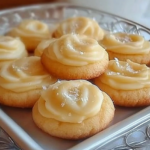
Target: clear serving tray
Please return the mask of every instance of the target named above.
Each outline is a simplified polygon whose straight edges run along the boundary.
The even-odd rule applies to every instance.
[[[101,147],[112,141],[117,137],[122,134],[134,128],[138,125],[150,120],[150,107],[132,108],[127,108],[119,107],[115,106],[116,108],[114,120],[111,123],[108,128],[93,136],[87,139],[83,140],[76,141],[70,140],[65,140],[53,137],[45,133],[36,127],[32,119],[31,109],[25,109],[13,108],[0,105],[0,127],[4,129],[20,148],[26,150],[64,150],[68,149],[73,150],[80,150],[87,149],[85,150],[97,149],[101,150]],[[112,32],[123,32],[137,34],[144,36],[146,40],[150,40],[150,29],[147,28],[141,25],[117,16],[100,11],[88,8],[77,6],[73,6],[69,4],[63,3],[55,3],[53,4],[36,5],[34,6],[24,7],[6,10],[0,12],[0,34],[2,35],[6,33],[20,22],[25,19],[36,19],[41,20],[47,23],[50,27],[65,19],[69,17],[78,16],[86,16],[95,19],[99,23],[101,27],[107,31]]]

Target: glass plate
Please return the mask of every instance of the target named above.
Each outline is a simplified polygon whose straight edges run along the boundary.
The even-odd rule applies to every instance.
[[[31,109],[26,109],[12,108],[4,106],[0,106],[0,126],[8,133],[21,149],[28,150],[32,149],[39,150],[59,150],[59,149],[63,150],[68,149],[72,150],[87,149],[101,149],[101,146],[113,140],[117,136],[134,127],[138,124],[150,119],[150,107],[134,108],[130,108],[116,107],[115,115],[114,119],[107,129],[87,139],[78,141],[73,141],[65,140],[53,137],[43,132],[34,125],[31,114]],[[56,3],[52,4],[36,5],[34,6],[24,7],[6,10],[0,12],[0,33],[1,35],[6,33],[20,22],[25,19],[36,19],[41,20],[45,22],[50,26],[55,24],[69,17],[78,16],[84,16],[89,17],[96,20],[100,25],[104,29],[110,32],[123,32],[137,34],[144,36],[146,40],[150,40],[150,30],[147,28],[141,25],[114,15],[109,14],[104,12],[88,8],[77,6],[73,6],[69,4],[63,3]]]

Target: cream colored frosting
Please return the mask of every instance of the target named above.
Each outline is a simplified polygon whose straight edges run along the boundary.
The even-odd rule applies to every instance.
[[[45,89],[51,84],[52,84],[57,81],[57,79],[48,74],[43,67],[40,61],[40,57],[32,56],[30,57],[25,57],[21,59],[19,59],[10,63],[8,63],[2,66],[0,73],[0,86],[5,89],[10,90],[14,92],[23,92],[31,90],[42,89],[42,88]]]
[[[93,38],[97,40],[101,40],[102,39],[104,35],[104,31],[101,29],[99,25],[96,21],[89,18],[83,17],[74,17],[70,18],[66,20],[61,23],[60,24],[54,33],[55,36],[58,37],[59,37],[66,34],[80,34],[85,35],[89,37]]]
[[[103,101],[103,95],[99,88],[91,83],[85,80],[81,80],[67,81],[63,80],[65,81],[59,81],[54,84],[49,86],[49,88],[42,93],[41,97],[38,102],[38,109],[41,115],[47,118],[52,118],[56,120],[64,122],[77,123],[81,123],[82,121],[95,115],[100,111],[101,105]]]
[[[44,39],[44,38],[49,36],[49,30],[48,25],[40,21],[36,20],[25,20],[21,22],[16,28],[12,29],[11,33],[12,31],[14,34],[15,35],[27,37],[37,38],[38,40],[38,38],[42,39],[40,38]]]
[[[8,35],[16,37],[20,37],[22,41],[23,41],[27,48],[33,47],[37,48],[36,47],[40,41],[47,39],[51,36],[50,33],[48,25],[43,22],[36,20],[25,20],[23,21],[16,27],[11,30],[8,34]]]
[[[106,48],[107,51],[110,51],[115,53],[124,54],[146,54],[150,52],[150,42],[145,40],[142,36],[135,34],[119,33],[115,33],[113,34],[107,34],[101,42],[100,40],[100,44],[102,44],[104,48]]]
[[[128,62],[120,61],[116,60],[111,60],[109,63],[109,65],[107,71],[98,78],[96,79],[99,80],[103,83],[115,89],[120,90],[134,90],[143,88],[148,87],[150,87],[150,70],[146,65],[142,65],[137,63],[135,63],[129,60],[126,61]]]
[[[44,50],[44,54],[45,54],[52,60],[60,63],[65,65],[76,66],[82,66],[97,62],[102,60],[106,52],[105,49],[100,46],[97,41],[93,39],[86,36],[81,35],[69,34],[61,37],[55,41],[50,44],[47,49]]]
[[[0,36],[0,61],[6,61],[18,59],[24,57],[28,55],[24,45],[20,40],[19,38],[15,38],[7,36]]]
[[[39,57],[43,54],[43,52],[52,42],[56,40],[57,39],[51,38],[53,39],[45,40],[41,41],[38,45],[34,52],[35,57],[36,56],[40,56]]]

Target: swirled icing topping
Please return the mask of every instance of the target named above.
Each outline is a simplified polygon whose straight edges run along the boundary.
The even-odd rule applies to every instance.
[[[97,41],[93,39],[86,36],[81,35],[69,34],[61,37],[55,41],[50,44],[44,51],[44,54],[52,60],[60,63],[65,65],[76,66],[81,66],[100,61],[104,56],[106,52],[105,49],[100,46]]]
[[[65,122],[76,123],[80,123],[84,120],[93,116],[97,114],[100,110],[103,99],[103,95],[99,88],[87,81],[83,80],[75,80],[73,81],[61,81],[57,82],[54,84],[49,86],[49,88],[42,93],[41,97],[38,102],[38,107],[39,113],[43,116],[47,118],[52,118],[59,121]]]
[[[7,36],[0,36],[0,61],[5,61],[18,59],[24,57],[28,55],[24,45],[20,40],[19,38],[15,38]]]
[[[11,30],[8,34],[9,35],[14,37],[18,37],[22,40],[26,47],[28,51],[34,51],[34,50],[37,46],[42,40],[45,40],[51,37],[51,36],[48,25],[40,21],[36,20],[25,20],[23,21],[16,27]]]
[[[52,84],[57,81],[57,79],[48,74],[43,67],[40,61],[40,57],[32,56],[30,57],[25,57],[21,59],[19,59],[10,63],[8,63],[2,66],[0,73],[0,86],[6,89],[10,90],[14,92],[23,92],[31,90],[42,89],[42,88],[45,89],[50,85],[48,84]]]
[[[150,87],[150,70],[146,65],[142,65],[137,63],[135,63],[129,60],[126,61],[128,62],[120,61],[116,60],[111,60],[109,63],[109,65],[107,71],[98,78],[96,79],[99,80],[103,83],[110,86],[111,87],[118,90],[134,90],[143,88],[148,87]]]
[[[48,25],[40,21],[36,20],[25,20],[21,22],[17,27],[12,29],[11,33],[15,35],[21,37],[19,36],[28,37],[37,38],[38,41],[38,37],[40,40],[41,38],[44,39],[48,37],[49,37],[49,30]]]
[[[150,49],[150,42],[146,41],[142,36],[134,34],[120,33],[116,33],[112,34],[107,34],[100,43],[101,44],[105,47],[107,51],[109,51],[121,54],[145,54],[149,53]]]
[[[71,33],[76,34],[85,35],[89,37],[93,38],[97,40],[101,40],[102,39],[104,35],[104,31],[101,29],[99,25],[96,21],[89,18],[83,17],[74,17],[70,18],[64,21],[59,25],[54,33],[54,36],[57,38],[63,36],[61,35],[69,34],[73,34]]]
[[[39,56],[40,57],[43,53],[43,52],[52,42],[56,40],[57,39],[51,38],[53,39],[45,40],[41,41],[38,45],[36,49],[34,50],[34,54],[35,56]]]

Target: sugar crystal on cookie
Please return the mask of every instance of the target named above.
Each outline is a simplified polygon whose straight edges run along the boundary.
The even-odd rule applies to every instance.
[[[126,43],[133,42],[133,41],[129,36],[125,35],[116,35],[115,37],[117,41],[124,43]]]

